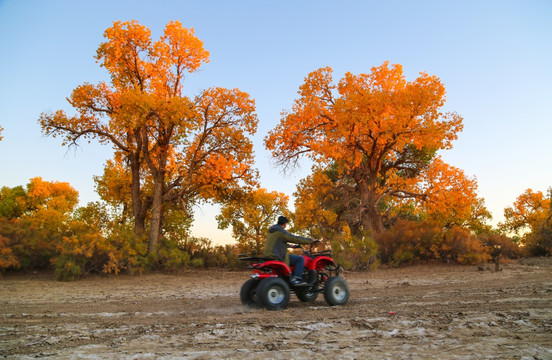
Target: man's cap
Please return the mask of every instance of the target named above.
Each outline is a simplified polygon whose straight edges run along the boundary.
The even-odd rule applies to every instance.
[[[285,225],[283,224],[289,223],[289,220],[284,216],[279,216],[278,219],[277,223],[280,225]]]

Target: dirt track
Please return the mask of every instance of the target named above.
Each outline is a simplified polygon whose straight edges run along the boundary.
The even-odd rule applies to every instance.
[[[54,282],[50,275],[8,276],[0,279],[0,358],[15,359],[41,358],[64,359],[291,359],[552,359],[552,260],[535,259],[506,265],[502,272],[479,271],[474,266],[419,266],[401,269],[383,269],[369,272],[344,274],[351,288],[351,300],[345,307],[327,307],[321,295],[315,303],[301,303],[294,296],[286,311],[249,310],[241,305],[238,292],[250,273],[241,271],[193,271],[175,275],[161,275],[93,277],[70,283]]]

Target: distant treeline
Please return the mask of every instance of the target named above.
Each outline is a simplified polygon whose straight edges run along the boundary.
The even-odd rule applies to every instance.
[[[53,269],[58,280],[72,280],[91,273],[139,273],[158,270],[175,270],[188,267],[207,267],[236,268],[245,266],[238,261],[238,253],[262,250],[262,242],[252,236],[238,239],[234,245],[214,246],[209,239],[190,237],[186,219],[174,218],[173,222],[168,222],[156,252],[148,252],[147,238],[135,238],[132,221],[120,216],[123,212],[101,203],[91,203],[84,207],[77,207],[78,193],[68,183],[44,181],[40,178],[33,178],[27,186],[3,187],[0,191],[0,269],[5,272],[45,269]],[[542,210],[529,212],[529,218],[536,223],[526,223],[529,227],[521,237],[507,237],[496,229],[477,233],[463,226],[444,227],[436,221],[404,219],[398,219],[379,234],[352,235],[346,231],[335,233],[333,238],[324,236],[322,246],[332,249],[337,262],[349,269],[373,268],[379,264],[398,266],[426,261],[438,261],[463,264],[480,264],[501,259],[551,254],[551,230],[546,199],[542,197]],[[512,215],[503,227],[520,228],[522,224],[513,220],[518,217]],[[543,195],[527,191],[519,199],[534,198]],[[515,213],[515,206],[506,210],[510,215]],[[266,229],[271,224],[268,219],[264,225]],[[241,223],[243,229],[248,224]]]

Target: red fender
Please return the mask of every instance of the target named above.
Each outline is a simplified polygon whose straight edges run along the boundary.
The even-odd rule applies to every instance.
[[[274,274],[276,275],[276,274],[280,276],[289,276],[291,272],[290,268],[283,262],[275,260],[271,260],[261,263],[254,264],[253,268],[259,270],[257,270],[259,275],[261,275],[262,274],[261,269],[265,269],[268,268],[272,269]],[[265,276],[260,276],[263,277]]]
[[[307,264],[307,260],[305,263],[306,268],[309,270],[315,270],[320,271],[325,267],[329,265],[335,266],[335,263],[333,259],[327,256],[322,256],[312,259],[309,258],[310,261]]]

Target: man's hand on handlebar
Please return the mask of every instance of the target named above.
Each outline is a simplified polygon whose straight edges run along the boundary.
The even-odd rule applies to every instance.
[[[315,245],[317,245],[321,243],[321,240],[312,240],[312,242],[310,244],[311,247]],[[297,249],[301,249],[302,247],[301,245],[297,244],[295,245],[289,245],[290,248]]]

